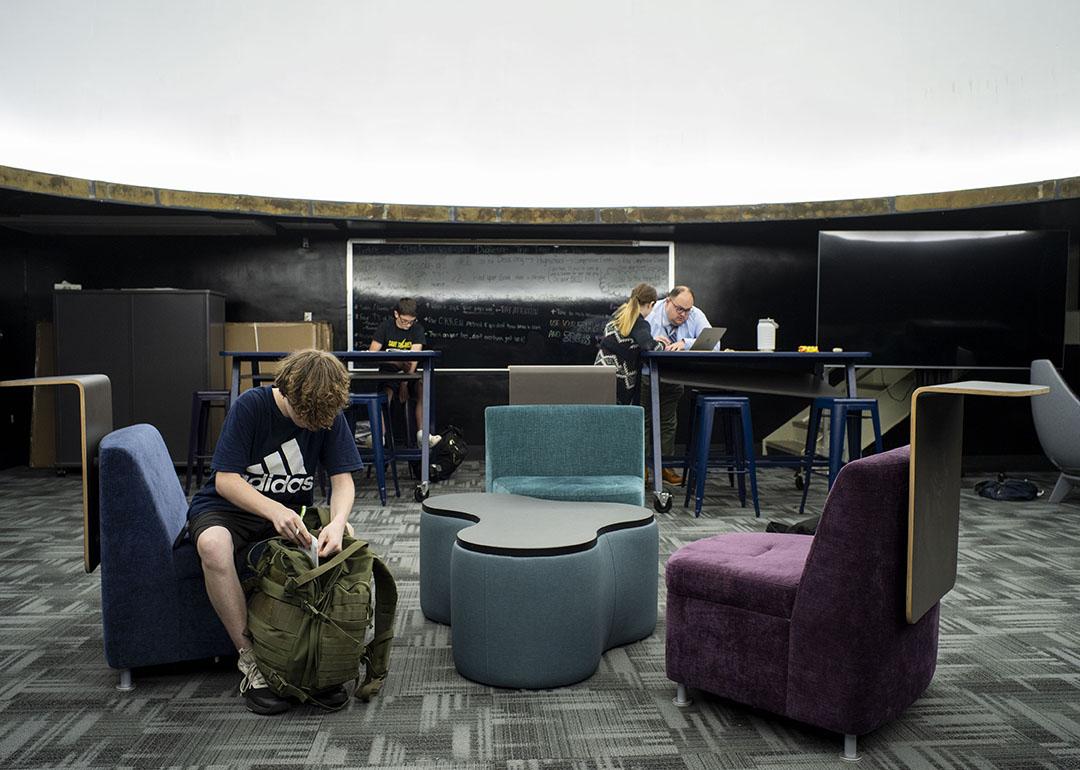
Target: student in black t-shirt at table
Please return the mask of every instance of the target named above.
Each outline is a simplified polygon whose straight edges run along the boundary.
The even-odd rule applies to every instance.
[[[369,346],[369,351],[393,350],[404,351],[421,351],[426,341],[425,329],[419,322],[417,316],[417,303],[413,298],[403,297],[398,302],[391,316],[384,320],[376,330]],[[423,419],[423,388],[421,380],[407,380],[398,382],[382,382],[378,384],[392,400],[395,395],[405,405],[410,397],[415,400],[415,412],[418,441],[421,434]],[[387,362],[379,366],[381,371],[413,373],[417,370],[417,360],[396,362]],[[437,442],[438,437],[432,435],[429,441],[433,444]]]

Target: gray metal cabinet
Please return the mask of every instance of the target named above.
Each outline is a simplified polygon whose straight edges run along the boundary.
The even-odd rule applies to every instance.
[[[175,463],[186,461],[192,391],[221,388],[224,382],[223,359],[219,354],[224,344],[224,294],[203,290],[146,289],[142,290],[104,290],[58,291],[54,294],[57,370],[59,374],[105,373],[111,379],[115,428],[145,422],[154,425],[161,433]],[[78,399],[65,393],[58,410],[57,463],[63,466],[80,464]]]

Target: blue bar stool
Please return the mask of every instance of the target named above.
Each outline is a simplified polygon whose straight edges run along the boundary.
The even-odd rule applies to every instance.
[[[810,480],[814,465],[819,463],[815,461],[817,437],[820,429],[822,413],[827,410],[831,413],[828,467],[828,489],[830,490],[840,469],[844,465],[843,450],[845,431],[850,419],[851,425],[847,432],[849,460],[861,458],[861,420],[863,413],[868,413],[871,419],[875,438],[875,453],[882,452],[881,430],[877,399],[826,397],[819,397],[813,400],[802,467],[803,473],[803,490],[800,513],[804,510]]]
[[[353,394],[349,398],[350,413],[354,407],[365,407],[371,428],[372,449],[360,448],[361,457],[374,466],[381,504],[385,506],[387,502],[385,471],[386,462],[390,463],[395,492],[395,496],[400,497],[400,491],[396,463],[396,449],[389,419],[389,403],[385,393],[375,393]],[[355,414],[350,421],[351,427],[355,431]],[[385,433],[382,427],[386,424]]]
[[[740,504],[746,506],[744,477],[749,476],[752,499],[756,516],[760,518],[760,510],[756,474],[756,462],[749,399],[745,397],[706,395],[698,395],[696,403],[692,440],[693,452],[690,465],[695,493],[695,517],[700,516],[706,474],[709,466],[729,468],[729,472],[738,476],[740,497]],[[709,455],[714,423],[714,414],[718,409],[722,415],[729,410],[738,413],[741,425],[741,437],[737,428],[733,428],[729,447],[730,453],[722,456]],[[689,505],[691,485],[687,480],[687,490],[684,507]]]
[[[211,408],[219,406],[227,410],[229,404],[230,390],[200,390],[193,392],[192,399],[188,451],[185,478],[185,494],[190,492],[193,467],[196,475],[196,486],[201,488],[204,472],[204,462],[213,458],[207,447],[209,414]]]
[[[682,484],[686,487],[694,454],[694,442],[700,418],[700,406],[697,401],[700,391],[691,388],[688,392],[694,406],[694,410],[692,420],[690,424],[691,432],[683,457],[682,472],[683,480]],[[735,434],[735,427],[732,414],[728,411],[721,411],[721,426],[724,451],[723,455],[734,457],[733,447],[737,438]],[[729,485],[734,489],[735,483],[734,465],[729,463],[728,468]],[[740,476],[740,501],[745,499],[745,485],[743,481],[744,476]],[[703,395],[714,395],[715,393],[707,392]]]

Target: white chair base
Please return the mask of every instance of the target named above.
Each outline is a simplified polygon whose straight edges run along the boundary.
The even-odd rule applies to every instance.
[[[1054,504],[1061,503],[1071,491],[1073,486],[1080,485],[1080,478],[1062,473],[1059,477],[1052,492],[1049,497],[1049,503]]]
[[[857,752],[857,735],[844,734],[844,750],[840,757],[843,760],[849,762],[856,762],[860,761],[862,757]]]

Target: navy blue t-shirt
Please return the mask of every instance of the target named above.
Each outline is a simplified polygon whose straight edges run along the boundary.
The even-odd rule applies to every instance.
[[[313,431],[299,427],[277,407],[271,387],[251,388],[239,396],[229,410],[211,462],[212,473],[206,485],[194,495],[189,508],[188,519],[209,511],[237,511],[242,510],[218,494],[216,488],[216,471],[238,473],[259,492],[295,510],[312,505],[315,470],[320,464],[330,476],[364,467],[343,413],[338,414],[331,428]]]

